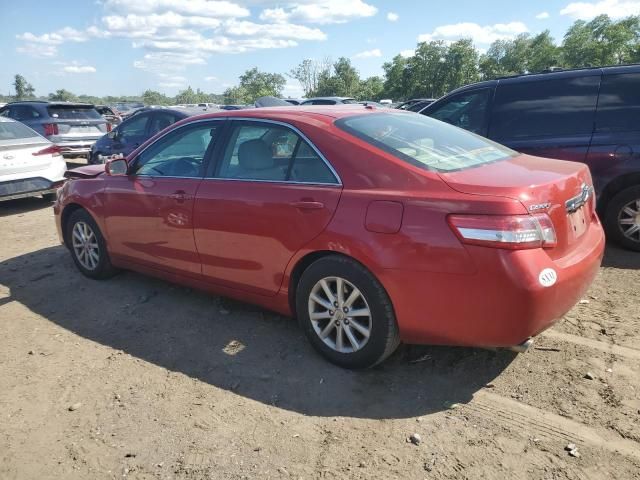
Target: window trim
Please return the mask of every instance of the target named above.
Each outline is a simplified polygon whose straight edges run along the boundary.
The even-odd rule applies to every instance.
[[[224,117],[231,121],[238,121],[248,123],[264,123],[281,126],[290,129],[306,142],[325,164],[337,182],[333,183],[284,180],[243,179],[220,177],[215,172],[210,176],[205,176],[203,180],[233,181],[246,182],[254,182],[279,184],[312,185],[321,186],[342,187],[343,183],[339,175],[332,165],[308,137],[296,127],[288,123],[275,120],[250,117]],[[226,149],[229,141],[228,135],[225,135],[220,148],[222,150]],[[215,160],[217,169],[220,158],[216,158]]]

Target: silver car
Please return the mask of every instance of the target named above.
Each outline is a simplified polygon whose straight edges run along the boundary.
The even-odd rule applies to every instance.
[[[9,103],[0,109],[0,116],[8,117],[23,123],[58,146],[63,156],[81,156],[88,155],[95,141],[110,131],[110,125],[98,112],[92,104],[88,104],[72,102],[21,101]]]

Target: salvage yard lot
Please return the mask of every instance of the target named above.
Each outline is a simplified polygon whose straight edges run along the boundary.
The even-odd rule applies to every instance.
[[[77,271],[67,251],[58,243],[50,205],[37,198],[0,203],[1,232],[0,267],[0,478],[97,478],[237,479],[246,478],[491,478],[526,479],[640,478],[640,254],[608,247],[602,270],[585,298],[559,324],[538,339],[533,350],[520,356],[510,352],[438,347],[403,347],[382,365],[370,371],[348,372],[323,361],[311,348],[294,321],[260,309],[127,272],[103,282],[89,281]],[[575,443],[579,456],[570,456],[564,447]],[[416,445],[406,440],[416,432],[422,440]]]

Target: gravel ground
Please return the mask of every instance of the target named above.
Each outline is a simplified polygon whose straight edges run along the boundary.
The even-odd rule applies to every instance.
[[[50,205],[37,198],[0,203],[0,479],[240,479],[244,478],[363,479],[563,479],[640,478],[640,254],[609,248],[600,274],[586,297],[559,324],[539,338],[533,350],[525,354],[445,347],[403,347],[382,365],[370,371],[349,372],[330,365],[316,355],[292,320],[260,309],[127,272],[103,282],[87,280],[77,272],[67,251],[58,244]]]

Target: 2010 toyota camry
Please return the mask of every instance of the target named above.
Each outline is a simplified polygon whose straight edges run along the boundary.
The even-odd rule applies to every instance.
[[[604,247],[603,231],[595,212],[591,176],[586,165],[522,155],[476,135],[420,115],[361,106],[291,107],[224,112],[185,119],[161,132],[124,159],[112,159],[104,166],[88,166],[70,172],[54,207],[59,234],[81,273],[92,278],[106,278],[122,267],[249,302],[296,317],[314,347],[330,361],[348,368],[370,367],[386,358],[401,341],[411,343],[520,348],[564,315],[588,288],[600,265]]]

